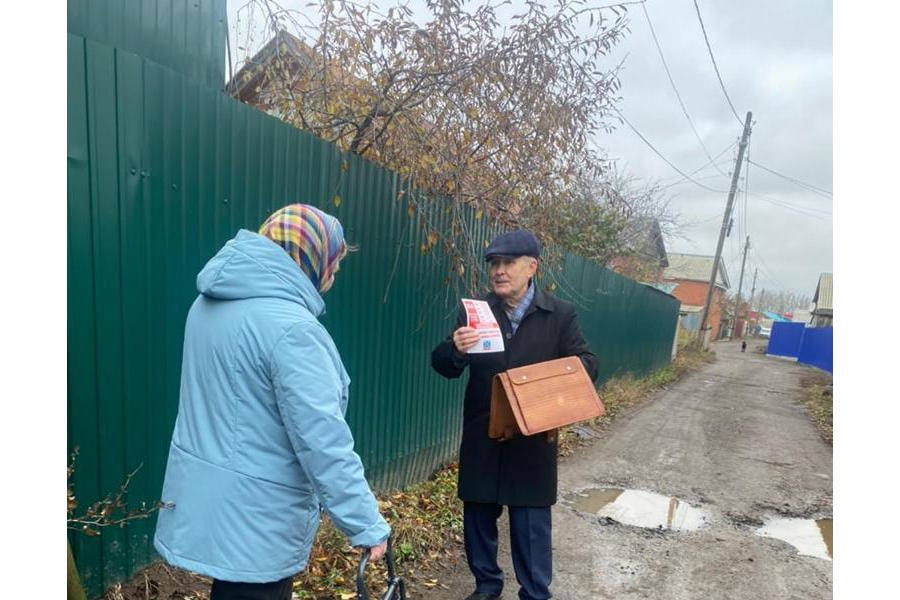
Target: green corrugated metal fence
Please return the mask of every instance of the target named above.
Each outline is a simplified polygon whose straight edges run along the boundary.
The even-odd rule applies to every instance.
[[[679,310],[680,302],[671,295],[621,276],[575,255],[568,254],[563,272],[559,277],[558,295],[574,302],[578,307],[579,322],[592,349],[599,359],[599,383],[604,382],[614,375],[630,372],[636,375],[645,375],[670,363]]]
[[[226,48],[226,1],[220,0],[68,0],[67,7],[68,32],[137,54],[173,69],[214,89],[223,89]]]
[[[342,219],[349,240],[361,248],[344,262],[335,289],[326,296],[328,311],[324,318],[353,380],[348,418],[371,481],[380,488],[398,487],[423,478],[456,453],[461,423],[462,380],[449,383],[430,371],[429,351],[447,333],[455,316],[459,296],[445,281],[453,266],[438,248],[424,256],[419,247],[426,241],[418,213],[410,215],[394,174],[236,102],[201,81],[124,50],[70,33],[68,44],[68,444],[80,450],[74,479],[76,495],[83,507],[118,488],[132,469],[143,466],[130,485],[129,505],[158,500],[169,441],[177,409],[183,326],[188,308],[195,296],[195,274],[239,227],[254,229],[273,210],[291,201],[314,203]],[[558,280],[558,293],[579,304],[581,325],[600,360],[602,378],[627,369],[642,374],[668,363],[678,312],[678,300],[570,255]],[[72,535],[73,550],[88,589],[95,594],[154,559],[152,540],[155,518],[93,536]],[[468,219],[477,248],[498,231],[485,220]],[[424,204],[430,221],[447,224],[449,218],[442,201]],[[336,194],[343,198],[339,208],[330,201]]]

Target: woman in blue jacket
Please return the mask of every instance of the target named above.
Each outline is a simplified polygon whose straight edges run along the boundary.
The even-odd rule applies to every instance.
[[[209,261],[196,278],[199,294],[188,314],[185,329],[179,409],[168,458],[161,501],[175,505],[159,513],[154,545],[167,563],[214,578],[211,600],[245,598],[290,599],[292,576],[305,568],[323,507],[355,547],[372,548],[373,559],[382,557],[390,531],[365,480],[363,467],[344,417],[350,381],[331,337],[316,318],[324,312],[322,294],[330,289],[347,248],[339,220],[308,205],[294,204],[273,213],[257,233],[242,229]]]

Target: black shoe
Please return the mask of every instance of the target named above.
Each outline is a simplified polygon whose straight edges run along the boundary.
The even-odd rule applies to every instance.
[[[466,600],[499,600],[501,596],[498,594],[491,594],[485,593],[475,592],[464,599]]]

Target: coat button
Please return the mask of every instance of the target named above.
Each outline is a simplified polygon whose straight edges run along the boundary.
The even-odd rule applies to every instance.
[[[510,339],[512,338],[512,334],[510,333],[506,333],[505,335],[506,339]]]

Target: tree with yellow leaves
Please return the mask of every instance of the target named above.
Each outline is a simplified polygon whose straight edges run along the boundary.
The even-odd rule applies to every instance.
[[[617,237],[624,223],[621,198],[607,179],[609,163],[594,146],[597,134],[610,130],[619,86],[617,65],[609,64],[608,52],[623,37],[627,23],[625,5],[600,6],[585,0],[529,1],[513,15],[510,2],[427,0],[428,17],[419,25],[409,7],[399,5],[383,14],[372,3],[332,0],[316,3],[317,12],[289,10],[271,0],[250,0],[239,12],[249,30],[262,27],[272,39],[266,49],[249,60],[228,86],[235,96],[266,108],[284,120],[393,170],[418,189],[452,198],[454,207],[466,206],[509,227],[529,227],[548,245],[570,250],[601,262],[618,252]],[[467,234],[460,215],[441,236],[453,240]],[[475,246],[464,242],[444,245],[450,252]],[[584,181],[596,182],[585,195]],[[459,255],[460,263],[475,257]]]

